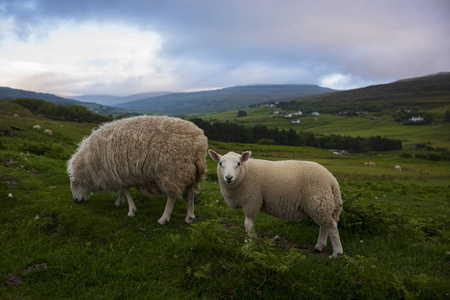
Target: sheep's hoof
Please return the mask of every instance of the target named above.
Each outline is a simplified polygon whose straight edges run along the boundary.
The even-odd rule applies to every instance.
[[[164,225],[169,222],[169,220],[163,217],[161,217],[158,221],[158,222],[160,225]]]
[[[130,209],[128,213],[128,216],[131,217],[135,216],[136,210],[137,209]]]
[[[341,259],[342,257],[342,253],[338,253],[336,254],[330,255],[329,258],[337,259]]]
[[[117,200],[115,203],[115,206],[118,207],[124,205],[125,202],[121,200]]]
[[[187,216],[185,219],[185,221],[187,224],[191,224],[195,218],[195,216],[189,217],[191,216]]]

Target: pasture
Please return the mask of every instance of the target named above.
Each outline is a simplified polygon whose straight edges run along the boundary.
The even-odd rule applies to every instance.
[[[320,228],[309,219],[294,222],[279,220],[261,212],[255,224],[259,238],[253,243],[245,243],[243,212],[228,208],[219,192],[215,162],[208,158],[207,178],[196,197],[195,220],[191,225],[185,224],[186,200],[177,201],[169,223],[161,227],[157,222],[164,209],[166,199],[159,197],[149,198],[132,189],[137,209],[136,217],[127,217],[128,207],[114,207],[117,195],[108,192],[96,193],[86,203],[76,204],[72,198],[66,173],[66,161],[84,136],[90,133],[95,124],[60,122],[35,117],[20,107],[1,103],[0,128],[2,134],[0,140],[0,299],[96,299],[138,298],[143,299],[350,299],[372,298],[443,299],[450,297],[450,163],[446,161],[432,161],[400,156],[405,151],[357,154],[338,156],[324,150],[304,147],[272,146],[210,142],[210,148],[220,153],[251,150],[254,157],[273,160],[292,159],[316,161],[328,168],[340,182],[344,205],[339,228],[345,256],[338,260],[327,259],[332,252],[330,241],[324,254],[312,254]],[[47,128],[53,131],[52,137],[42,132]],[[402,166],[402,173],[393,168],[398,164]],[[32,128],[37,124],[43,126],[41,131]],[[377,166],[365,165],[372,160]]]

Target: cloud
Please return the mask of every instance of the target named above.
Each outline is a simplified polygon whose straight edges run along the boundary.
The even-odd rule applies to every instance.
[[[320,86],[338,90],[346,90],[353,89],[365,86],[373,85],[374,82],[367,81],[357,77],[350,74],[346,74],[334,73],[335,74],[330,74],[320,78],[319,83]]]
[[[31,89],[42,91],[49,90],[56,93],[63,93],[67,92],[68,85],[73,85],[70,89],[73,94],[88,89],[94,91],[109,90],[119,94],[125,94],[129,93],[145,84],[148,79],[163,86],[171,83],[170,79],[165,77],[160,68],[163,63],[158,57],[162,41],[157,34],[147,31],[137,31],[132,28],[110,24],[99,25],[91,23],[83,24],[66,23],[49,32],[45,38],[30,36],[27,42],[13,39],[3,42],[1,63],[4,67],[0,69],[0,81],[4,84],[14,86],[27,86]],[[125,84],[131,84],[128,88]]]
[[[257,83],[298,83],[327,84],[344,88],[384,82],[450,70],[450,41],[447,37],[450,27],[450,2],[443,0],[384,0],[367,2],[354,0],[328,1],[323,0],[309,1],[286,0],[280,5],[278,1],[241,0],[221,1],[194,0],[171,3],[167,1],[81,0],[76,2],[53,0],[15,0],[0,3],[0,63],[8,67],[9,77],[0,69],[0,84],[28,88],[31,84],[47,91],[62,93],[122,93],[167,90],[185,90]]]

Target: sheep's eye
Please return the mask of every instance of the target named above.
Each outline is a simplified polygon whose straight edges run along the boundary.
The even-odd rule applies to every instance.
[[[219,162],[220,167],[223,167],[222,162]]]
[[[241,164],[241,162],[238,162],[237,165],[238,168]]]

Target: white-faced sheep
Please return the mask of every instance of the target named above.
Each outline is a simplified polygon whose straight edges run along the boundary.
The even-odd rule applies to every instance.
[[[45,132],[43,133],[45,133],[51,136],[53,134],[52,130],[47,129],[43,131]]]
[[[41,130],[41,126],[39,125],[34,125],[33,128],[39,130]]]
[[[395,167],[395,171],[396,170],[400,172],[402,171],[401,167],[398,165],[396,165]]]
[[[207,139],[201,129],[191,122],[180,119],[163,116],[142,116],[110,122],[103,125],[82,141],[77,151],[68,162],[67,172],[69,173],[72,193],[75,200],[79,202],[87,200],[91,192],[103,190],[120,192],[115,206],[123,205],[126,196],[129,206],[128,216],[134,216],[136,208],[128,188],[133,187],[148,195],[166,195],[167,199],[165,210],[158,222],[164,224],[169,221],[175,201],[182,197],[183,192],[187,192],[188,209],[185,221],[190,224],[194,218],[194,193],[199,189],[199,183],[203,180],[206,170]]]
[[[325,168],[317,163],[304,161],[270,161],[255,159],[250,159],[251,151],[244,152],[240,155],[232,152],[222,156],[209,149],[209,155],[213,160],[218,162],[217,173],[221,192],[226,202],[231,208],[242,209],[245,216],[245,229],[254,238],[254,223],[259,212],[262,211],[279,218],[287,220],[298,220],[308,215],[320,226],[318,242],[315,246],[315,251],[321,252],[326,245],[329,234],[333,249],[333,254],[329,257],[337,257],[342,255],[343,251],[337,226],[342,208],[342,203],[339,184],[332,174]]]

